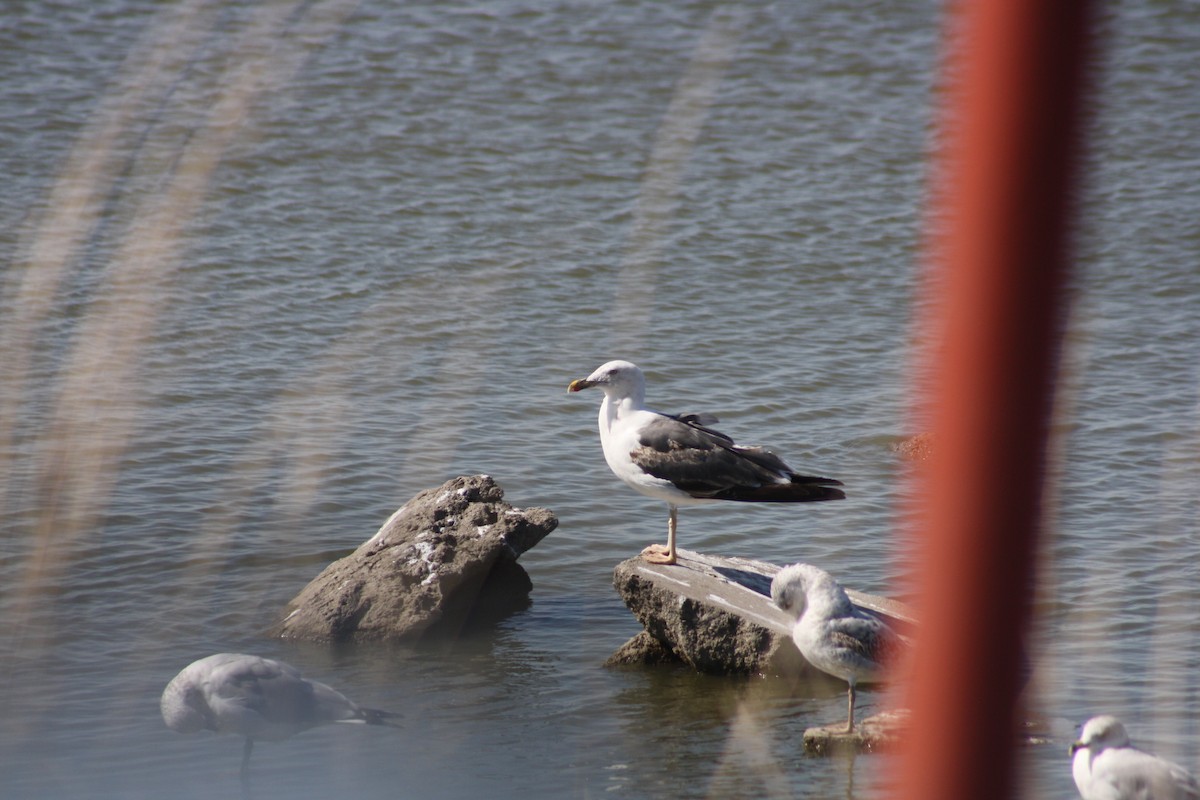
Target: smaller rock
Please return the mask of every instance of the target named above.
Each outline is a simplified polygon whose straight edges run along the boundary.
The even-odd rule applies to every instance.
[[[650,666],[668,663],[679,663],[679,658],[673,651],[646,631],[641,631],[624,644],[603,663],[607,667],[632,665],[641,666]]]
[[[288,604],[285,617],[271,630],[278,637],[323,641],[411,641],[432,634],[457,634],[469,621],[490,620],[526,606],[531,583],[516,559],[557,527],[557,518],[544,508],[518,509],[503,501],[503,490],[487,475],[454,478],[436,489],[424,490],[393,514],[374,536],[349,555],[329,565]]]
[[[860,720],[851,732],[846,731],[844,721],[807,729],[803,737],[803,749],[807,754],[824,756],[846,753],[881,752],[893,749],[903,738],[908,728],[910,713],[906,708],[885,712]]]
[[[810,755],[824,756],[868,752],[892,752],[906,737],[909,730],[911,713],[909,709],[898,709],[880,713],[857,722],[853,732],[846,733],[844,721],[837,721],[824,726],[807,728],[803,736],[803,751]],[[1032,719],[1022,723],[1017,741],[1021,746],[1051,745],[1057,748],[1064,739],[1073,736],[1073,723],[1063,720]],[[1056,725],[1062,728],[1058,731],[1052,730]]]
[[[933,435],[927,432],[908,437],[896,442],[892,446],[893,451],[907,460],[918,462],[925,462],[929,460],[933,451]]]

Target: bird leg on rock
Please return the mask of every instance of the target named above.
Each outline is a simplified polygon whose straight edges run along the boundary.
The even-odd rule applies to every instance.
[[[650,545],[641,552],[642,558],[651,563],[670,565],[677,563],[676,550],[677,505],[669,504],[668,534],[668,545]]]
[[[849,698],[848,721],[846,732],[849,733],[853,732],[853,720],[856,694],[854,684],[850,682],[848,693]]]

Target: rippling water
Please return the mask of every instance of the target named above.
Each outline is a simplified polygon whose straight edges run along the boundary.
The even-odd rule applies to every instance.
[[[802,759],[798,739],[807,725],[840,718],[844,693],[811,696],[771,679],[725,680],[671,670],[604,670],[599,663],[639,627],[610,588],[612,566],[664,534],[666,509],[625,489],[606,471],[595,432],[596,397],[565,395],[566,383],[616,356],[646,368],[652,406],[713,412],[736,439],[771,443],[798,467],[842,478],[850,499],[817,507],[683,509],[682,546],[783,562],[812,560],[863,591],[899,592],[904,544],[892,534],[903,469],[889,445],[908,432],[909,340],[941,21],[936,4],[603,4],[173,3],[104,0],[71,8],[20,2],[0,25],[0,264],[0,463],[4,785],[15,797],[212,797],[238,790],[235,740],[172,735],[157,716],[160,689],[183,664],[217,650],[281,657],[367,703],[405,713],[404,730],[323,729],[256,750],[250,793],[261,796],[878,797],[887,762]],[[1200,767],[1197,357],[1200,353],[1200,138],[1194,58],[1200,11],[1186,3],[1116,3],[1107,6],[1059,430],[1054,536],[1045,544],[1030,711],[1055,721],[1061,734],[1094,712],[1118,712],[1146,746]],[[552,507],[562,526],[522,560],[534,583],[533,606],[478,639],[415,648],[310,646],[262,637],[285,603],[326,564],[362,542],[410,495],[459,473],[491,473],[514,504]],[[1025,751],[1027,796],[1072,796],[1066,751],[1057,743]]]

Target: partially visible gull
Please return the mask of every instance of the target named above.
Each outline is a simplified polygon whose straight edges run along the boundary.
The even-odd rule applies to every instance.
[[[1195,800],[1200,797],[1200,786],[1184,768],[1133,746],[1124,726],[1116,717],[1105,715],[1092,718],[1083,725],[1080,738],[1070,746],[1073,777],[1081,796],[1086,800]]]
[[[616,360],[604,364],[586,378],[570,382],[569,393],[592,387],[600,388],[604,394],[599,413],[599,429],[605,459],[615,475],[638,492],[669,504],[668,544],[648,546],[641,554],[649,562],[665,564],[676,564],[677,506],[723,500],[749,502],[810,502],[845,498],[838,480],[797,474],[777,455],[764,447],[736,445],[731,438],[709,427],[717,418],[704,414],[663,414],[644,407],[645,381],[642,371],[631,362]]]
[[[852,732],[857,681],[875,682],[882,679],[887,669],[898,661],[904,648],[903,641],[886,623],[856,608],[838,582],[825,571],[809,564],[795,564],[781,570],[773,580],[771,588],[772,601],[780,608],[797,616],[791,636],[802,655],[817,669],[849,682],[847,732]]]
[[[281,741],[317,725],[337,722],[394,725],[390,720],[399,715],[360,706],[325,684],[303,678],[295,667],[282,662],[250,655],[220,653],[197,660],[186,667],[168,683],[161,696],[160,711],[169,728],[182,734],[204,730],[245,736],[241,770],[244,777],[255,740]]]

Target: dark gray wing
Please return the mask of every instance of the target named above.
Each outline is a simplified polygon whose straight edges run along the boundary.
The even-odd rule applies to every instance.
[[[317,701],[313,684],[303,678],[297,669],[290,665],[267,659],[256,659],[243,665],[232,678],[238,689],[241,703],[269,722],[293,725],[314,724],[317,720]]]
[[[659,414],[639,432],[639,447],[629,453],[633,462],[650,475],[667,481],[696,498],[767,502],[793,502],[838,499],[844,496],[840,490],[830,488],[841,483],[831,479],[795,475],[781,458],[766,448],[737,446],[731,438],[699,423],[700,415],[671,416]]]
[[[376,725],[396,725],[390,720],[401,715],[360,706],[335,689],[319,681],[305,679],[297,669],[288,664],[267,659],[261,659],[239,672],[238,680],[245,706],[257,712],[268,722],[286,725],[299,729],[326,723],[357,720]]]
[[[875,662],[882,667],[895,664],[903,654],[904,644],[900,637],[885,623],[872,617],[848,617],[830,621],[827,633],[830,641],[862,658]]]

